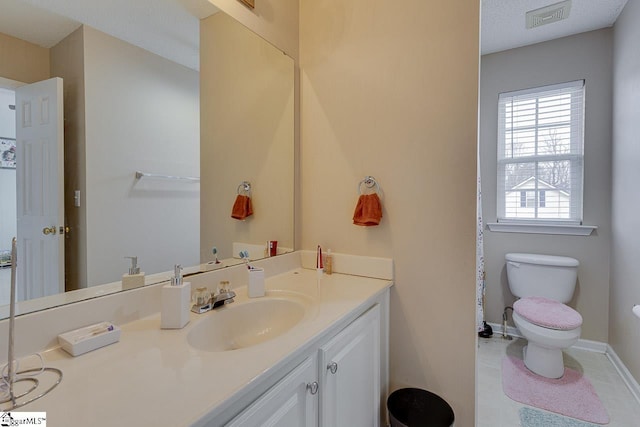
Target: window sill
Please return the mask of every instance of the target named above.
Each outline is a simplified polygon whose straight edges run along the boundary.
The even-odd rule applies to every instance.
[[[540,234],[565,235],[584,236],[588,236],[592,234],[592,232],[598,228],[597,226],[573,225],[547,224],[529,224],[507,223],[487,223],[488,229],[493,232],[521,233]]]

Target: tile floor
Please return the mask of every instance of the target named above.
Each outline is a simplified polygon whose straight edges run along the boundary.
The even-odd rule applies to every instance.
[[[476,427],[520,427],[518,411],[524,405],[507,397],[502,390],[501,369],[502,359],[506,354],[522,358],[522,347],[526,344],[526,340],[515,338],[511,341],[503,340],[500,335],[495,334],[491,339],[478,338],[479,345],[478,352],[478,416]],[[611,421],[606,427],[640,427],[640,405],[635,399],[606,355],[583,350],[570,349],[564,352],[565,365],[573,369],[584,372],[585,376],[590,380],[608,412]]]

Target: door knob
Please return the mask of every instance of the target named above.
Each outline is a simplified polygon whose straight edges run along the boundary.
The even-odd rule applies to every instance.
[[[43,228],[43,234],[47,235],[51,234],[55,235],[57,231],[56,225],[51,227],[47,227]]]
[[[333,374],[334,374],[337,372],[338,368],[338,364],[335,362],[331,362],[331,363],[327,365],[327,369]]]

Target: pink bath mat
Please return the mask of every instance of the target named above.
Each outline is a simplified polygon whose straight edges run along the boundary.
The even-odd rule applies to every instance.
[[[549,379],[535,374],[526,368],[523,361],[511,356],[506,356],[502,362],[502,383],[505,394],[510,398],[521,403],[592,423],[605,424],[609,423],[609,417],[603,405],[590,382],[580,373],[566,367],[563,377],[556,379]]]

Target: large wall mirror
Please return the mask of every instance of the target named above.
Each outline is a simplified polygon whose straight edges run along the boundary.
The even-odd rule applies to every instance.
[[[30,271],[19,270],[18,285],[28,287],[20,291],[19,314],[122,290],[119,282],[130,266],[126,256],[136,256],[149,284],[167,279],[161,272],[171,271],[174,264],[193,267],[190,271],[209,270],[239,263],[238,250],[248,250],[252,259],[264,257],[268,241],[278,241],[278,254],[293,249],[294,137],[294,60],[204,0],[171,0],[150,3],[143,12],[115,10],[96,0],[4,0],[0,26],[0,135],[3,151],[21,143],[15,123],[21,107],[14,94],[32,83],[57,77],[62,78],[64,104],[63,220],[45,237],[62,241],[61,280],[45,265],[52,259],[45,253],[37,263],[27,261]],[[32,186],[18,158],[14,168],[5,161],[0,169],[0,185],[3,189],[0,212],[0,255],[6,254],[13,236],[20,234],[20,185]],[[0,318],[8,313],[10,266],[3,256],[0,266]],[[241,220],[230,217],[237,195],[247,195],[243,183],[249,183],[253,214]],[[55,290],[44,291],[24,284],[38,276]]]

